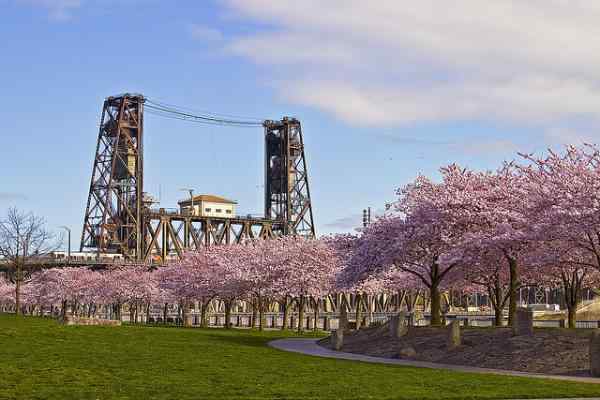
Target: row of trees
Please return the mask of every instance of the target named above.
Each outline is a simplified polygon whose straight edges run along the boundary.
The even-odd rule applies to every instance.
[[[38,273],[24,289],[28,303],[43,304],[71,303],[86,306],[89,311],[96,304],[129,304],[135,307],[178,302],[184,311],[193,300],[202,303],[203,317],[208,303],[217,298],[224,303],[227,320],[233,304],[239,300],[250,301],[261,314],[276,302],[286,314],[292,303],[302,315],[307,304],[317,308],[321,297],[334,292],[354,292],[360,301],[363,295],[386,292],[401,293],[409,310],[415,302],[415,293],[427,292],[433,325],[441,323],[441,294],[448,290],[487,293],[495,311],[497,324],[501,324],[503,309],[509,308],[509,325],[514,321],[518,289],[524,284],[536,284],[548,287],[562,286],[570,327],[574,327],[576,312],[582,288],[597,285],[600,274],[600,151],[596,146],[587,145],[580,147],[569,147],[562,154],[550,152],[542,159],[522,153],[520,162],[505,163],[496,171],[475,171],[452,165],[442,168],[439,183],[420,175],[414,182],[397,190],[397,200],[388,205],[388,212],[356,235],[341,235],[314,240],[286,237],[268,241],[250,241],[241,245],[221,246],[186,254],[181,261],[153,272],[140,265],[102,273],[78,269],[51,270]],[[7,283],[0,287],[0,296],[7,291]]]
[[[249,302],[259,315],[259,327],[263,329],[264,323],[263,315],[274,303],[281,304],[285,315],[294,303],[301,321],[308,303],[313,309],[318,306],[318,299],[331,291],[334,286],[333,280],[340,265],[335,251],[326,240],[309,240],[298,237],[287,236],[272,240],[252,240],[243,244],[215,247],[185,254],[183,259],[168,266],[152,270],[145,265],[134,264],[104,271],[94,271],[83,267],[75,268],[55,268],[34,273],[22,290],[24,306],[39,312],[48,311],[50,307],[64,314],[69,309],[75,314],[94,315],[100,306],[111,306],[118,319],[123,305],[127,305],[131,313],[131,321],[137,321],[139,312],[149,313],[151,305],[164,306],[165,314],[169,305],[177,304],[183,313],[183,320],[187,321],[187,313],[192,303],[200,302],[202,325],[206,325],[207,310],[213,300],[219,300],[223,305],[228,325],[232,308],[239,300]],[[14,299],[14,286],[6,283],[0,284],[0,303],[11,303]]]
[[[570,327],[575,327],[575,316],[582,288],[597,285],[600,267],[600,152],[597,146],[587,145],[580,147],[570,147],[562,154],[551,152],[542,158],[520,153],[521,162],[506,163],[496,171],[475,171],[452,165],[441,169],[442,178],[440,184],[421,176],[412,183],[398,190],[398,200],[389,206],[392,212],[365,229],[356,241],[348,268],[344,273],[348,286],[393,272],[405,275],[406,279],[396,280],[402,289],[427,288],[431,303],[432,324],[440,324],[440,291],[458,287],[467,290],[487,292],[495,310],[497,324],[501,319],[502,310],[508,305],[510,325],[515,318],[518,288],[525,283],[556,287],[562,286]]]

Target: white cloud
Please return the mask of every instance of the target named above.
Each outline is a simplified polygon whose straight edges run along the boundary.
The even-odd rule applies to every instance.
[[[49,18],[55,20],[60,21],[69,20],[72,16],[72,11],[73,11],[81,7],[81,0],[17,0],[18,2],[44,8],[48,11]]]
[[[219,30],[205,26],[197,24],[190,24],[189,29],[190,35],[195,39],[203,41],[212,42],[217,42],[223,40],[223,35]]]
[[[564,124],[571,119],[598,119],[600,110],[600,44],[600,3],[581,0],[511,0],[501,1],[457,0],[452,2],[393,0],[366,1],[362,0],[303,0],[226,0],[227,7],[240,17],[267,25],[266,30],[231,40],[226,46],[230,52],[266,66],[283,97],[292,102],[317,107],[348,123],[373,126],[408,124],[416,122],[485,120],[532,124],[546,127]]]

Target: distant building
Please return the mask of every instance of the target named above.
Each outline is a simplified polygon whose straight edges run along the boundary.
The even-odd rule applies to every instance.
[[[183,200],[178,202],[182,214],[191,214],[197,216],[221,218],[235,218],[237,202],[213,195],[204,194],[202,195],[193,196],[193,201],[190,199]],[[192,202],[193,204],[193,212],[192,209]]]

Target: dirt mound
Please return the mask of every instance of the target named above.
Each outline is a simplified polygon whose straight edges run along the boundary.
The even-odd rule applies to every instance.
[[[589,375],[589,339],[592,330],[582,329],[573,330],[553,328],[536,328],[533,336],[513,336],[510,328],[461,328],[462,338],[462,345],[450,351],[446,350],[447,328],[411,327],[408,334],[400,339],[392,338],[389,334],[387,327],[375,327],[347,333],[344,337],[344,345],[342,351],[386,358],[399,358],[400,349],[415,348],[416,355],[408,359],[441,363],[552,374],[579,375]],[[320,344],[329,348],[329,340],[324,340]]]

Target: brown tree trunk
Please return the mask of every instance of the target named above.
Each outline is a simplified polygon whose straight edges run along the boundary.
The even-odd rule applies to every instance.
[[[188,317],[189,317],[189,304],[187,301],[183,301],[182,304],[182,325],[185,327],[189,327],[191,326],[191,322]]]
[[[305,297],[302,295],[300,295],[298,303],[298,333],[302,333],[302,332],[304,328],[304,315]]]
[[[167,324],[168,308],[168,303],[164,303],[163,310],[163,324],[165,325]]]
[[[254,299],[253,299],[251,303],[252,307],[251,326],[251,328],[253,328],[257,326],[257,314],[258,316],[257,308],[257,304],[258,300]]]
[[[15,294],[15,313],[18,317],[21,313],[21,282],[22,268],[21,264],[18,260],[17,262],[16,271]]]
[[[568,328],[573,329],[577,328],[576,327],[576,305],[567,305],[568,315]]]
[[[431,326],[441,326],[442,322],[441,315],[441,296],[438,287],[438,283],[435,283],[430,286],[430,293],[431,315],[431,323],[430,321]]]
[[[287,295],[286,295],[283,302],[283,313],[282,330],[286,330],[288,328],[289,310],[290,305],[289,300]]]
[[[519,274],[517,261],[513,258],[507,255],[507,257],[509,264],[510,279],[509,288],[509,302],[508,325],[512,327],[516,318],[517,304],[517,295],[518,289],[520,285],[519,278]]]
[[[129,320],[130,324],[133,324],[135,320],[135,309],[130,303],[129,307],[129,311],[130,317],[129,316],[130,322]]]
[[[314,303],[313,316],[314,316],[313,321],[313,331],[315,331],[315,333],[318,329],[318,323],[319,307],[319,303],[318,299],[314,299]]]
[[[494,311],[494,326],[498,327],[502,326],[503,314],[503,310],[506,300],[504,294],[500,285],[500,282],[496,281],[493,286],[490,284],[487,285],[488,295]]]
[[[257,297],[258,313],[259,322],[258,325],[259,331],[263,331],[264,329],[264,308],[262,295]]]
[[[231,323],[230,319],[231,315],[231,310],[233,303],[231,300],[227,300],[223,303],[225,303],[225,323],[224,325],[226,329],[230,329],[231,327]]]
[[[356,295],[356,303],[355,301],[356,307],[355,314],[356,326],[356,330],[360,330],[362,317],[362,295],[358,293]]]
[[[204,328],[208,327],[208,321],[207,317],[208,311],[208,307],[210,303],[211,299],[209,299],[201,303],[201,319],[200,324],[201,322],[201,327]]]
[[[581,286],[585,273],[580,278],[578,275],[579,271],[576,270],[569,274],[563,271],[561,274],[565,303],[567,307],[568,328],[572,329],[576,328],[576,317],[577,307],[579,303]]]
[[[61,306],[60,317],[61,321],[64,321],[66,317],[67,307],[67,301],[65,300],[63,300]]]

